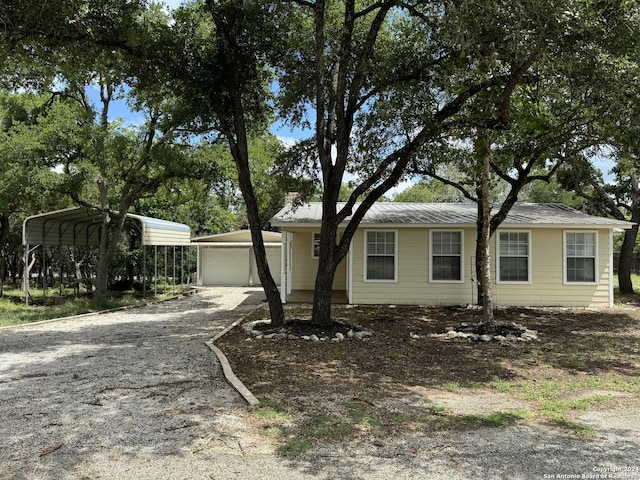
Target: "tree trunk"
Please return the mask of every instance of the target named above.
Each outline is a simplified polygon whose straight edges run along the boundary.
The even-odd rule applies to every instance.
[[[121,214],[113,215],[105,212],[105,218],[102,225],[102,233],[99,250],[99,257],[97,265],[96,278],[96,294],[101,295],[106,294],[108,290],[109,269],[121,240],[126,214]]]
[[[329,326],[332,322],[331,313],[333,286],[337,265],[335,261],[335,254],[336,247],[335,242],[337,230],[329,218],[328,220],[323,222],[320,238],[318,266],[315,283],[313,306],[311,322],[317,326]]]
[[[221,129],[227,140],[238,174],[238,182],[246,208],[249,227],[251,234],[255,259],[259,277],[269,305],[272,326],[277,327],[283,326],[285,318],[279,290],[269,268],[263,237],[258,205],[252,183],[249,159],[246,114],[244,107],[243,94],[246,88],[246,78],[243,77],[246,66],[242,62],[240,53],[242,48],[237,43],[236,33],[233,29],[233,22],[227,22],[228,18],[214,10],[216,2],[209,0],[205,3],[211,8],[212,18],[216,25],[216,33],[223,62],[226,66],[227,74],[224,82],[230,104],[231,116],[227,117],[228,109],[225,113]],[[212,105],[219,104],[219,91],[210,91]]]
[[[336,269],[329,266],[319,265],[316,277],[312,316],[311,321],[315,326],[326,326],[331,325],[332,321],[331,313],[332,299],[332,287]]]
[[[618,268],[618,277],[619,289],[621,294],[633,294],[634,290],[631,278],[633,262],[633,257],[635,242],[638,232],[638,225],[636,224],[631,230],[625,230],[624,237],[620,253]]]
[[[251,183],[248,158],[246,162],[236,162],[241,189],[247,210],[247,214],[253,245],[253,250],[259,277],[266,296],[271,318],[271,325],[274,327],[280,327],[284,325],[285,317],[279,290],[270,270],[267,259],[266,250],[264,243],[257,202]]]
[[[246,206],[247,216],[253,244],[253,250],[259,277],[269,306],[272,327],[280,327],[284,325],[285,317],[279,290],[269,268],[262,232],[258,205],[252,183],[249,163],[248,142],[246,134],[246,126],[244,122],[244,115],[242,114],[241,101],[238,94],[234,99],[236,100],[234,119],[235,127],[235,135],[231,132],[227,132],[230,149],[236,165],[240,189]]]
[[[25,290],[27,286],[26,282],[28,282],[31,276],[31,272],[37,260],[37,257],[33,247],[31,251],[27,253],[27,259],[28,263],[25,267],[24,275],[21,286],[22,291],[26,291]],[[29,262],[28,258],[30,252],[31,260]]]
[[[235,91],[234,100],[234,132],[227,131],[226,134],[232,155],[236,165],[239,185],[246,208],[248,221],[253,244],[253,250],[259,277],[269,306],[272,327],[280,327],[284,325],[285,317],[279,290],[269,268],[262,232],[258,205],[251,179],[251,174],[249,162],[248,143],[241,99],[239,93]]]
[[[482,307],[482,315],[485,332],[494,332],[496,327],[494,315],[491,272],[490,241],[491,234],[490,225],[491,210],[490,197],[490,141],[488,133],[483,133],[478,142],[477,148],[481,163],[481,183],[478,192],[478,212],[477,231],[476,264],[480,269],[477,273],[480,286],[480,293],[479,297]]]
[[[619,289],[621,294],[633,294],[634,290],[631,278],[632,271],[634,250],[639,228],[638,224],[640,221],[640,190],[638,187],[638,178],[633,174],[630,179],[632,188],[631,197],[631,216],[630,221],[636,224],[629,230],[625,230],[623,243],[621,247],[618,269],[618,277]]]

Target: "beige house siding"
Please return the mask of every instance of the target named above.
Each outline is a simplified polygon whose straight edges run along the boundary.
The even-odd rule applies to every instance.
[[[610,231],[606,229],[597,230],[598,255],[597,284],[591,285],[574,284],[564,283],[564,232],[569,231],[581,231],[573,229],[531,229],[531,244],[532,280],[530,284],[510,284],[494,282],[494,298],[497,305],[545,306],[608,307],[609,303],[610,274],[609,269],[609,241]],[[495,280],[495,267],[497,263],[495,256],[496,239],[492,243],[492,254],[494,270],[493,276]],[[507,228],[499,231],[509,231]]]
[[[474,228],[460,229],[453,228],[431,229],[435,231],[463,231],[462,274],[463,282],[429,282],[430,245],[429,228],[412,227],[392,229],[363,227],[355,235],[352,244],[352,264],[351,301],[357,304],[402,304],[455,305],[473,303],[477,300],[476,284],[472,279],[474,272],[476,233]],[[605,307],[609,305],[609,229],[597,230],[598,254],[598,283],[593,285],[564,284],[564,232],[577,230],[556,228],[542,229],[519,229],[513,231],[528,231],[531,245],[531,281],[526,283],[496,283],[496,272],[497,264],[496,251],[497,233],[491,240],[492,271],[494,298],[496,305]],[[365,234],[367,230],[396,232],[398,271],[396,281],[365,281],[364,275],[365,261]]]
[[[463,230],[463,247],[462,270],[463,283],[429,282],[429,228],[402,228],[396,229],[366,228],[371,231],[386,231],[393,230],[397,232],[398,254],[398,274],[396,282],[372,282],[364,280],[365,256],[365,229],[363,226],[355,235],[352,244],[352,265],[353,269],[352,290],[352,303],[377,304],[381,303],[398,304],[427,304],[432,305],[469,303],[471,299],[471,286],[468,262],[465,257],[475,248],[475,232],[470,229]],[[460,231],[461,229],[449,228],[436,230]]]
[[[293,273],[292,290],[314,290],[315,286],[315,281],[318,265],[318,259],[312,257],[313,237],[313,233],[319,233],[319,228],[301,228],[299,229],[287,229],[287,231],[293,232],[292,259]],[[333,290],[346,290],[346,267],[347,261],[346,259],[337,267],[334,283]]]

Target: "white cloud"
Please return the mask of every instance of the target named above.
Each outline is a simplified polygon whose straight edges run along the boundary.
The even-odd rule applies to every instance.
[[[166,10],[171,11],[176,9],[188,2],[185,0],[161,0],[163,1],[152,2],[155,3],[160,4],[164,6]]]
[[[386,194],[386,195],[389,199],[393,199],[397,194],[413,186],[416,180],[412,180],[407,180],[400,182],[394,187],[389,190]]]
[[[285,136],[277,135],[277,139],[287,148],[289,148],[295,145],[299,140],[299,139],[294,138]]]

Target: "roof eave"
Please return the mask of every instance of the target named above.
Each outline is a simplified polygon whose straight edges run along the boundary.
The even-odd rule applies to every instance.
[[[634,224],[630,222],[606,224],[555,223],[510,223],[504,222],[498,228],[557,229],[631,229]],[[476,223],[392,223],[380,222],[361,222],[359,226],[369,228],[375,227],[382,228],[476,228]],[[321,221],[307,222],[298,222],[279,221],[272,222],[272,226],[282,228],[319,228]],[[348,222],[342,222],[339,227],[346,227]]]

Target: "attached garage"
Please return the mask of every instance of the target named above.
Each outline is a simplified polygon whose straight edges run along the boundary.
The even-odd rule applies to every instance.
[[[192,239],[192,244],[197,246],[197,283],[204,286],[209,285],[249,286],[260,285],[253,249],[250,230],[242,230]],[[267,258],[271,272],[277,284],[280,284],[281,260],[281,233],[262,231],[263,237],[267,254]]]

